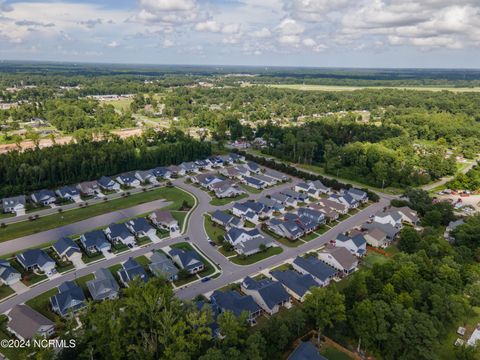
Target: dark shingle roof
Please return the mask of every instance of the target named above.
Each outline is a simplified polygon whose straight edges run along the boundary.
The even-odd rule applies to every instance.
[[[280,271],[276,270],[271,272],[271,275],[282,284],[286,287],[300,296],[304,296],[311,287],[318,287],[317,283],[310,274],[304,275],[292,270]]]

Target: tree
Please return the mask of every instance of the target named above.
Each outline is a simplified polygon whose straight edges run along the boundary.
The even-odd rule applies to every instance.
[[[401,230],[400,235],[398,246],[400,250],[410,254],[415,252],[418,250],[421,239],[420,236],[416,230],[410,227],[406,227]]]
[[[315,324],[318,338],[317,340],[320,344],[320,335],[327,327],[331,327],[334,323],[342,321],[346,319],[346,312],[344,300],[345,300],[344,295],[340,293],[334,287],[330,287],[326,288],[312,288],[310,293],[305,300],[305,310],[311,320]]]

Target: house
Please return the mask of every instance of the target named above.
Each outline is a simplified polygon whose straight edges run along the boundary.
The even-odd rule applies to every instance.
[[[0,284],[9,286],[14,284],[21,280],[21,274],[6,260],[0,259]]]
[[[154,173],[153,170],[147,170],[143,171],[139,170],[141,171],[136,171],[134,175],[136,179],[143,183],[158,184],[157,177]]]
[[[345,204],[329,199],[321,199],[316,203],[320,206],[322,206],[333,210],[342,215],[344,215],[348,213],[349,207]]]
[[[135,236],[130,232],[125,223],[115,224],[117,223],[113,223],[103,230],[107,238],[114,244],[120,243],[125,245],[132,248],[136,244],[135,240]]]
[[[334,278],[336,274],[336,270],[330,266],[321,261],[317,258],[313,256],[309,256],[305,257],[296,257],[292,263],[294,269],[301,274],[305,275],[310,274],[316,283],[321,286],[325,286],[329,285],[330,281]]]
[[[196,165],[198,169],[203,170],[211,170],[212,166],[212,165],[210,161],[201,159],[202,160],[197,160],[195,161],[195,165]]]
[[[174,263],[182,269],[185,269],[188,273],[192,275],[197,273],[203,271],[205,266],[201,260],[197,252],[193,250],[185,251],[182,249],[177,248],[173,248],[169,251],[169,255],[172,259]]]
[[[267,221],[266,225],[269,230],[281,237],[287,238],[292,241],[296,240],[303,236],[305,233],[302,227],[296,222],[292,220],[283,220],[276,218],[274,218]]]
[[[250,176],[250,170],[244,165],[239,165],[234,168],[239,172],[239,177]]]
[[[294,191],[299,192],[308,192],[310,189],[310,185],[304,182],[299,182],[301,183],[297,183],[294,187]]]
[[[262,310],[258,304],[256,304],[252,297],[248,295],[241,295],[239,292],[232,290],[224,292],[217,290],[215,290],[210,298],[212,305],[217,311],[219,314],[228,311],[232,313],[237,317],[244,313],[248,313],[247,322],[252,325],[256,324],[256,318],[262,314]]]
[[[339,217],[339,213],[331,208],[329,207],[323,206],[319,204],[313,204],[309,205],[310,208],[321,212],[324,214],[327,221],[330,222],[336,221]]]
[[[310,190],[314,190],[317,197],[321,194],[327,194],[331,193],[331,188],[326,186],[319,180],[314,180],[316,181],[310,182]]]
[[[250,173],[260,174],[261,170],[259,166],[255,163],[250,161],[251,162],[247,162],[244,166],[250,171]]]
[[[258,229],[254,228],[249,230],[232,227],[227,232],[225,235],[225,240],[229,241],[233,245],[236,252],[242,255],[248,256],[260,252],[262,247],[271,247],[275,245],[274,241],[269,237],[264,236]]]
[[[465,222],[463,219],[462,219],[458,219],[460,220],[450,221],[444,233],[444,237],[447,241],[452,242],[456,239],[452,236],[452,232],[458,227],[466,223]]]
[[[364,237],[368,245],[375,247],[380,247],[384,248],[388,246],[389,242],[387,238],[387,234],[382,230],[379,228],[373,228],[369,230],[368,230],[364,233]]]
[[[370,222],[367,222],[363,224],[362,223],[362,228],[366,230],[370,230],[376,228],[380,229],[381,230],[386,233],[387,237],[387,240],[390,242],[394,240],[398,235],[401,229],[398,227],[392,226],[392,225],[388,223],[384,224],[374,221]]]
[[[219,198],[236,197],[246,193],[245,192],[244,190],[243,190],[238,186],[234,183],[228,180],[222,180],[224,181],[217,182],[211,185],[210,188],[215,194],[216,197]]]
[[[55,265],[56,265],[55,261],[47,254],[43,250],[37,249],[29,249],[15,256],[20,265],[27,271],[36,270],[43,272],[48,275],[56,273]]]
[[[245,161],[245,157],[243,155],[236,153],[229,153],[228,155],[230,158],[232,162],[238,162]]]
[[[401,228],[402,226],[402,217],[401,213],[395,210],[389,209],[391,210],[377,212],[374,216],[373,222],[374,221],[383,224],[389,224],[392,226]]]
[[[102,176],[98,181],[98,185],[99,185],[101,189],[109,191],[119,191],[120,189],[120,184],[114,181],[110,178],[105,176]]]
[[[184,170],[185,173],[189,173],[196,172],[199,170],[198,166],[193,162],[184,162],[180,164],[179,167]]]
[[[124,286],[128,287],[128,283],[134,279],[138,279],[144,282],[148,282],[148,276],[143,267],[136,261],[131,257],[123,263],[122,262],[122,267],[117,273],[120,280]]]
[[[95,230],[81,235],[80,240],[81,243],[86,250],[91,253],[95,253],[100,252],[105,253],[111,250],[111,245],[106,238],[104,232],[100,230]]]
[[[140,181],[135,177],[135,173],[130,172],[128,173],[121,174],[116,177],[116,181],[122,185],[128,187],[140,187]]]
[[[286,360],[328,360],[320,354],[318,348],[310,341],[302,341],[295,349]]]
[[[73,263],[79,263],[82,258],[82,253],[80,248],[78,244],[71,239],[66,237],[63,237],[53,244],[52,247],[55,252],[61,259],[69,261]]]
[[[355,188],[351,187],[353,188],[350,188],[343,193],[345,193],[349,195],[353,198],[358,202],[364,203],[368,202],[368,195],[365,191]]]
[[[53,191],[44,189],[45,190],[41,190],[34,192],[31,196],[32,199],[35,203],[46,206],[56,202],[56,199],[55,194]]]
[[[272,315],[278,312],[282,306],[288,309],[292,306],[290,295],[288,293],[279,282],[266,278],[260,280],[256,280],[247,276],[243,281],[241,285],[242,292],[251,296],[254,300],[264,311],[270,315]]]
[[[305,202],[307,201],[309,197],[307,194],[298,192],[291,189],[288,189],[281,191],[281,193],[288,197],[293,199],[297,202]]]
[[[420,219],[419,218],[418,213],[414,210],[407,206],[402,206],[404,207],[393,208],[401,214],[402,218],[402,222],[412,225],[417,225]]]
[[[217,210],[213,213],[212,212],[211,218],[212,222],[218,224],[223,227],[227,230],[231,228],[231,227],[235,227],[239,228],[243,226],[243,220],[237,217],[223,211]]]
[[[82,195],[87,196],[93,196],[100,191],[99,186],[99,185],[97,181],[85,181],[87,182],[82,182],[77,185],[77,188]]]
[[[284,213],[286,209],[285,210],[285,205],[274,200],[270,198],[264,197],[263,197],[258,200],[258,203],[262,204],[265,207],[273,211],[273,212],[277,212]]]
[[[345,193],[341,195],[337,194],[332,194],[328,199],[344,205],[349,209],[353,209],[358,208],[359,204],[359,202],[348,193]]]
[[[240,172],[236,167],[230,166],[220,170],[220,173],[226,177],[232,179],[236,179],[240,177]]]
[[[167,179],[171,178],[172,173],[168,168],[164,167],[158,167],[151,170],[152,175],[158,178],[162,178]]]
[[[221,156],[211,156],[207,158],[208,162],[210,163],[211,167],[222,167],[224,163],[224,162]]]
[[[190,180],[194,183],[198,184],[205,188],[209,188],[209,186],[218,182],[220,182],[223,180],[211,173],[202,173],[192,176],[190,176]]]
[[[243,176],[242,181],[245,184],[256,189],[261,190],[259,189],[264,189],[267,185],[266,183],[256,178],[249,176]]]
[[[301,216],[291,213],[287,213],[283,218],[287,221],[292,221],[299,225],[302,229],[303,229],[304,233],[308,234],[314,231],[319,225],[315,221],[308,217],[303,215]]]
[[[254,224],[258,224],[259,222],[259,216],[253,211],[243,204],[239,203],[235,203],[233,207],[232,208],[232,212],[234,215],[239,217],[243,219],[243,220],[247,220],[253,223]]]
[[[74,281],[67,281],[58,286],[58,293],[50,298],[50,301],[53,311],[64,317],[70,314],[74,313],[78,311],[86,306],[86,299],[84,294],[82,288],[77,285]]]
[[[268,186],[273,186],[277,184],[278,182],[279,181],[275,179],[265,175],[261,174],[255,174],[251,176],[253,178],[258,180],[262,182]]]
[[[358,261],[356,257],[352,255],[350,251],[343,247],[330,247],[326,249],[319,253],[319,259],[332,267],[337,270],[343,275],[348,275],[352,273],[356,270],[358,265]]]
[[[186,173],[185,169],[179,166],[175,165],[170,165],[172,166],[167,167],[167,169],[170,173],[171,175],[169,176],[184,176]]]
[[[26,199],[25,195],[19,195],[21,196],[10,197],[2,199],[2,204],[3,212],[6,213],[16,213],[22,216],[25,212],[26,203]]]
[[[277,193],[270,195],[270,199],[271,199],[287,207],[295,207],[297,206],[297,202],[294,198],[288,197],[285,195],[281,193]]]
[[[285,174],[271,169],[266,169],[264,173],[264,175],[265,175],[277,180],[279,182],[284,182],[288,181],[289,177]]]
[[[259,219],[268,217],[272,215],[272,210],[262,204],[258,202],[252,201],[247,201],[243,203],[235,203],[232,209],[232,213],[237,216],[250,220],[254,223],[258,223]],[[253,217],[255,220],[253,221],[248,218],[252,217],[247,215],[250,213],[254,213],[258,218],[256,220],[254,215]]]
[[[144,218],[134,218],[136,219],[129,220],[126,224],[127,228],[137,237],[150,237],[156,235],[156,231],[154,227]]]
[[[302,207],[297,210],[298,215],[301,217],[306,217],[313,221],[316,225],[317,227],[326,223],[326,217],[324,213],[320,211],[313,209],[305,207]]]
[[[40,336],[44,338],[49,338],[55,333],[55,324],[43,315],[26,305],[21,304],[15,306],[9,311],[7,329],[14,334],[18,339],[23,340],[32,339],[37,336]]]
[[[155,250],[150,258],[150,264],[148,265],[151,272],[156,276],[161,277],[167,280],[172,282],[178,280],[178,270],[174,263],[163,254]]]
[[[366,253],[367,249],[366,248],[367,242],[365,238],[361,232],[353,236],[348,236],[344,234],[340,234],[336,237],[335,242],[335,247],[343,247],[350,251],[354,255],[358,257],[363,257]]]
[[[120,289],[119,285],[109,270],[104,268],[101,268],[94,272],[95,279],[89,281],[85,283],[94,301],[112,300],[117,298]]]
[[[72,186],[65,186],[56,190],[56,194],[62,199],[76,202],[80,202],[81,201],[80,192],[76,187]]]
[[[152,222],[158,228],[167,230],[172,233],[175,233],[180,231],[179,225],[177,220],[172,216],[171,212],[168,211],[156,210],[149,215],[149,218]]]
[[[275,270],[270,273],[272,277],[282,284],[286,290],[292,297],[298,301],[303,302],[306,296],[310,293],[310,289],[313,287],[317,287],[318,283],[314,279],[312,275],[308,273],[304,274],[292,270],[278,271],[280,270]]]

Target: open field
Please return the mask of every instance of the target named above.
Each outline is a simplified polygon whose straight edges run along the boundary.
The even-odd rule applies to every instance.
[[[395,89],[404,90],[427,91],[441,91],[464,92],[480,92],[480,87],[465,88],[445,87],[396,87],[374,86],[365,87],[357,86],[344,86],[322,85],[315,85],[293,84],[272,84],[268,87],[291,89],[295,90],[310,91],[350,91],[366,89]]]

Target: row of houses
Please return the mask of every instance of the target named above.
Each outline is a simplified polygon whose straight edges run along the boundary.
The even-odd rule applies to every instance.
[[[44,206],[48,206],[61,201],[66,201],[81,202],[82,198],[94,196],[103,197],[105,192],[119,192],[122,188],[138,188],[145,184],[150,184],[154,185],[158,184],[160,179],[169,179],[191,173],[215,168],[234,163],[245,159],[243,156],[233,153],[228,155],[213,156],[203,160],[198,160],[194,162],[185,162],[178,165],[173,165],[166,167],[159,167],[147,170],[140,170],[123,173],[113,177],[103,176],[97,180],[81,182],[80,184],[64,186],[55,190],[44,189],[33,192],[30,196],[31,201],[38,205]],[[1,200],[3,213],[14,213],[18,215],[24,215],[26,210],[27,196],[23,195],[8,197]]]

